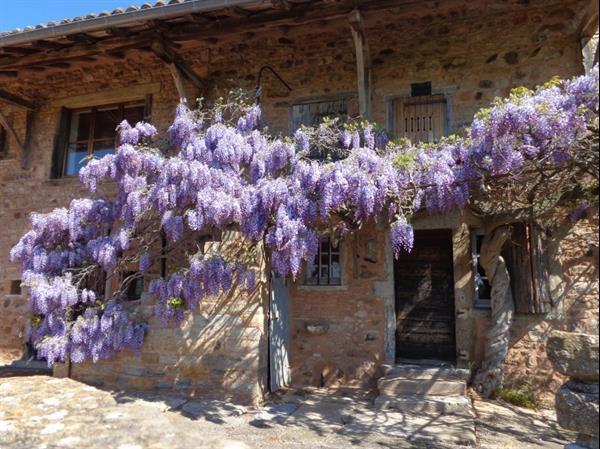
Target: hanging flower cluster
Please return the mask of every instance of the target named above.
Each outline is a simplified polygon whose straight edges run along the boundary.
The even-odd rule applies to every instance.
[[[262,126],[259,106],[217,104],[213,109],[193,111],[180,104],[168,133],[170,150],[156,148],[157,129],[147,123],[119,125],[121,143],[114,154],[89,162],[80,172],[80,181],[94,193],[102,183],[115,182],[117,189],[116,197],[74,200],[68,208],[57,209],[47,214],[31,214],[32,228],[11,251],[12,260],[22,262],[24,283],[30,287],[30,310],[37,319],[32,331],[33,344],[50,363],[68,357],[75,362],[102,359],[125,347],[139,350],[147,327],[129,317],[118,294],[105,298],[85,286],[93,270],[114,271],[123,257],[133,251],[141,273],[147,273],[158,258],[142,240],[148,232],[163,235],[167,246],[233,227],[251,242],[264,242],[273,269],[281,276],[297,276],[303,264],[317,254],[320,235],[326,232],[342,235],[372,219],[388,222],[394,254],[413,249],[412,215],[417,211],[442,212],[467,205],[472,187],[478,188],[483,177],[518,173],[528,163],[561,165],[570,160],[574,143],[588,134],[588,127],[598,120],[598,67],[589,74],[567,82],[553,82],[533,92],[523,90],[477,114],[467,137],[451,137],[435,143],[413,145],[405,142],[389,142],[386,135],[368,123],[330,120],[315,128],[302,127],[290,138],[273,137]],[[185,310],[194,309],[204,297],[217,295],[237,285],[253,290],[256,274],[241,263],[200,252],[190,255],[188,264],[151,282],[148,292],[156,298],[156,312],[165,323],[181,321]]]

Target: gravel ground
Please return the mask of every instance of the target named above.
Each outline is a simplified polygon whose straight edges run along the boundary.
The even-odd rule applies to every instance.
[[[398,416],[382,417],[387,421],[383,427],[363,426],[364,419],[374,413],[371,404],[372,396],[365,392],[311,390],[276,398],[274,402],[260,409],[249,408],[220,401],[201,400],[161,395],[104,391],[69,379],[59,379],[46,376],[0,378],[0,448],[7,449],[222,449],[343,449],[351,448],[372,449],[406,449],[429,448],[443,449],[453,447],[419,440],[420,432],[405,415],[402,422],[391,422]],[[560,449],[571,436],[558,430],[552,414],[519,409],[495,402],[476,399],[474,403],[476,431],[479,449]],[[456,433],[459,428],[445,422],[436,424],[441,430]]]

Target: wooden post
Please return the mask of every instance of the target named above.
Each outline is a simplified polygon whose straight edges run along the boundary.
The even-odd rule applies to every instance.
[[[23,169],[28,169],[30,163],[32,142],[33,136],[33,127],[37,118],[35,111],[28,110],[26,114],[26,133],[24,146],[21,161],[21,165]]]
[[[186,91],[183,81],[183,77],[179,70],[173,62],[169,66],[175,85],[180,97],[180,101],[189,106],[190,105],[189,98]]]
[[[370,119],[371,83],[371,63],[370,52],[360,12],[354,9],[348,18],[350,25],[355,48],[357,69],[357,78],[360,113],[363,119]]]

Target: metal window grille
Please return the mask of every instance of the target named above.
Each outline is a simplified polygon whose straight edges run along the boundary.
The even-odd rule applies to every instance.
[[[328,239],[321,239],[318,253],[313,261],[308,263],[306,270],[305,284],[310,285],[341,285],[341,256],[338,242],[336,246]]]

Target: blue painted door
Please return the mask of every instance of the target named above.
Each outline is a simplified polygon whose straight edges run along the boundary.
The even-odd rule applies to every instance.
[[[286,279],[273,274],[271,277],[270,300],[269,333],[269,359],[270,381],[269,389],[273,392],[289,385],[290,381],[289,353],[290,331],[290,313],[288,288]]]

